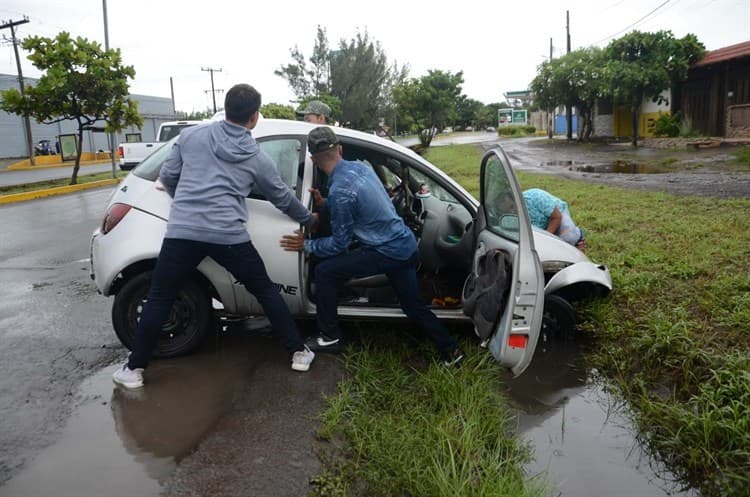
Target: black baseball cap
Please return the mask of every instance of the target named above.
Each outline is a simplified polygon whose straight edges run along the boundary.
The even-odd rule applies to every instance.
[[[320,126],[312,130],[308,135],[308,150],[313,155],[330,149],[339,144],[339,140],[331,128],[327,126]]]

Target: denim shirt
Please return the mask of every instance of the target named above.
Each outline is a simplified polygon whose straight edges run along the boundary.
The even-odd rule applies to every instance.
[[[327,237],[305,240],[305,251],[321,257],[328,257],[344,253],[355,239],[363,246],[371,248],[388,257],[400,260],[406,260],[417,250],[417,243],[415,237],[397,213],[385,189],[371,167],[360,162],[341,160],[336,165],[329,178],[329,192],[326,202],[326,207],[330,212],[332,235]]]

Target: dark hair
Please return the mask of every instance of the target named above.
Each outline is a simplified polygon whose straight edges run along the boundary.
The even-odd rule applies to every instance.
[[[236,84],[227,93],[225,99],[225,113],[226,119],[239,124],[244,125],[248,123],[255,112],[259,110],[261,103],[261,95],[256,89],[247,84]]]

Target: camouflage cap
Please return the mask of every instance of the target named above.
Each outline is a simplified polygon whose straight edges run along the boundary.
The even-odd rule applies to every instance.
[[[331,109],[328,105],[321,101],[317,100],[311,100],[306,106],[303,110],[297,113],[304,115],[309,114],[322,115],[330,119]]]
[[[332,129],[327,126],[320,126],[312,130],[308,135],[308,150],[313,155],[330,149],[339,144],[339,140]]]

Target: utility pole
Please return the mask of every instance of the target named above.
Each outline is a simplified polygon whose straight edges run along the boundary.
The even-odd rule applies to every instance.
[[[25,88],[23,75],[18,50],[18,43],[16,39],[14,26],[24,24],[29,22],[28,17],[24,16],[24,19],[19,21],[5,21],[0,27],[0,29],[10,28],[11,32],[11,41],[13,45],[17,67],[20,92],[22,97],[25,95]],[[25,135],[29,156],[30,164],[35,166],[35,160],[32,135],[29,116],[23,116],[24,122]]]
[[[223,69],[203,68],[200,70],[210,72],[211,82],[211,90],[207,90],[204,92],[209,93],[209,91],[212,95],[213,103],[213,109],[214,115],[217,111],[216,100],[215,96],[216,92],[223,92],[223,90],[214,90],[214,80],[213,76],[214,72],[221,72]]]
[[[567,140],[572,142],[572,105],[566,105],[567,135]],[[567,49],[567,53],[570,53],[571,49],[570,26],[569,15],[569,11],[566,11],[566,27]]]
[[[554,129],[555,121],[555,109],[554,107],[548,111],[548,136],[549,140],[553,138]],[[549,60],[551,63],[553,56],[553,42],[552,37],[550,37],[549,56]]]
[[[115,141],[116,135],[111,132],[107,134],[110,147],[110,151],[112,172],[112,178],[116,178],[117,173],[116,169],[115,152]],[[105,47],[105,51],[109,51],[108,23],[107,12],[107,0],[103,0],[103,17],[104,27]],[[83,146],[79,143],[79,147]]]
[[[175,118],[177,117],[176,114],[176,110],[174,92],[173,79],[174,78],[170,77],[170,84],[171,96],[173,111]]]

